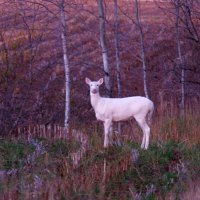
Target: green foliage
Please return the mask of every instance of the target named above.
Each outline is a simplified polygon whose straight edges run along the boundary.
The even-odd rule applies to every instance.
[[[200,145],[197,145],[193,146],[191,148],[187,148],[183,149],[184,153],[184,159],[186,163],[187,161],[188,168],[193,170],[190,170],[190,173],[193,178],[200,177]]]
[[[24,164],[24,163],[23,159],[26,158],[26,155],[34,150],[34,147],[31,145],[23,143],[19,141],[15,141],[5,140],[1,139],[3,140],[0,140],[0,154],[1,162],[0,168],[6,169],[19,168],[23,166]]]
[[[178,174],[177,173],[169,172],[165,172],[162,176],[162,178],[160,180],[160,186],[164,187],[161,189],[165,191],[169,191],[173,186],[178,177]]]
[[[61,139],[57,139],[56,141],[52,142],[52,144],[48,146],[48,152],[53,155],[58,156],[68,156],[69,152],[75,151],[76,149],[80,148],[80,144],[77,142],[73,140],[68,141]]]
[[[199,148],[195,147],[196,148],[189,149],[185,145],[180,143],[176,143],[172,141],[170,141],[160,146],[156,145],[152,145],[148,151],[140,151],[140,156],[137,162],[132,165],[128,170],[123,173],[116,176],[109,182],[108,186],[108,190],[113,191],[116,187],[119,188],[125,185],[129,185],[129,184],[133,185],[137,193],[142,195],[146,199],[155,199],[156,192],[162,193],[163,198],[167,196],[168,192],[172,191],[176,184],[179,184],[179,181],[182,180],[181,173],[187,173],[188,176],[190,171],[182,172],[177,170],[177,167],[181,161],[185,163],[190,163],[190,170],[193,171],[193,167],[197,168],[196,169],[195,174],[197,175],[200,168],[200,157]],[[156,188],[147,196],[148,190],[148,186],[152,185]],[[196,158],[196,162],[197,164],[191,163],[191,155]],[[128,146],[134,146],[134,144],[129,143]],[[114,198],[119,199],[115,195],[114,193]]]
[[[56,197],[61,199],[67,196],[70,199],[99,199],[103,194],[103,199],[128,200],[133,198],[129,188],[134,188],[134,195],[140,195],[142,199],[147,200],[165,199],[169,194],[169,192],[175,192],[177,199],[183,190],[184,184],[182,184],[183,177],[180,173],[186,173],[185,176],[191,177],[199,176],[200,162],[200,148],[198,145],[190,148],[184,144],[171,141],[161,144],[152,144],[147,151],[141,150],[140,148],[134,149],[139,152],[139,157],[136,162],[132,160],[132,150],[139,145],[129,141],[122,146],[112,146],[107,149],[102,149],[90,148],[80,161],[80,164],[78,168],[73,169],[70,154],[79,150],[80,144],[71,140],[65,140],[59,139],[54,141],[50,141],[46,139],[41,139],[47,152],[34,161],[32,172],[22,172],[23,185],[29,181],[33,185],[35,176],[44,181],[43,189],[38,189],[38,196],[43,194],[52,183],[56,185],[51,189]],[[4,160],[11,159],[13,168],[15,160],[22,160],[27,154],[27,147],[25,142],[1,140],[0,148],[4,150],[0,157]],[[186,166],[186,172],[177,171],[177,166],[181,160]],[[26,192],[21,190],[22,196]],[[97,141],[98,139],[91,139],[91,141]],[[11,154],[5,154],[6,150]],[[106,175],[104,180],[104,168]],[[8,160],[7,165],[11,165]],[[106,162],[106,168],[103,166]],[[17,185],[22,183],[17,183]]]

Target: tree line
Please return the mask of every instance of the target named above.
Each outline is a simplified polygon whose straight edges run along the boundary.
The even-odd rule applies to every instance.
[[[187,102],[199,102],[200,69],[198,56],[199,52],[199,31],[200,25],[199,0],[176,0],[149,2],[145,2],[137,0],[124,2],[117,0],[110,1],[100,0],[93,1],[39,0],[11,0],[1,1],[0,34],[0,90],[1,108],[0,106],[1,133],[7,133],[19,126],[32,123],[58,123],[63,125],[68,131],[70,122],[74,119],[80,119],[87,118],[87,113],[91,113],[88,105],[89,97],[83,83],[86,75],[96,79],[103,75],[105,82],[105,89],[104,94],[109,97],[120,97],[132,95],[143,95],[163,105],[162,102],[174,98],[178,106],[178,115],[184,118]]]

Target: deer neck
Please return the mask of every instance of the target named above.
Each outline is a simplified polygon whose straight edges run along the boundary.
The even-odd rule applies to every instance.
[[[91,104],[94,109],[96,109],[99,101],[101,97],[100,97],[99,93],[93,94],[94,93],[90,93],[91,100]]]

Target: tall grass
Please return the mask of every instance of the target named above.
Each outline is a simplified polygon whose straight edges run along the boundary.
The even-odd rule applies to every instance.
[[[181,196],[187,185],[192,180],[199,175],[200,152],[198,147],[189,149],[185,144],[174,142],[163,143],[162,146],[153,144],[148,151],[139,150],[137,160],[133,159],[133,149],[136,145],[132,142],[125,142],[123,146],[115,146],[111,147],[106,150],[101,149],[94,151],[92,146],[82,158],[79,165],[75,167],[73,166],[71,154],[77,147],[67,142],[63,142],[59,140],[54,142],[46,140],[44,142],[47,151],[35,160],[34,163],[29,163],[29,168],[25,168],[14,176],[2,180],[0,189],[2,194],[1,199],[9,199],[9,195],[11,199],[103,199],[136,199],[136,197],[143,199],[167,199],[168,195],[173,191],[173,195],[177,198]],[[188,191],[187,196],[190,195]]]
[[[2,138],[0,144],[0,177],[1,181],[0,188],[2,195],[0,199],[88,199],[122,199],[126,200],[133,199],[190,199],[193,190],[198,197],[199,189],[191,185],[193,181],[200,182],[195,178],[200,176],[200,148],[199,144],[200,138],[198,131],[200,127],[199,121],[200,117],[198,113],[194,112],[186,112],[185,118],[179,118],[176,110],[171,108],[162,112],[157,108],[152,124],[150,148],[146,151],[140,150],[140,145],[142,138],[142,132],[134,121],[124,123],[121,134],[114,134],[113,139],[114,145],[105,150],[103,147],[103,127],[102,123],[96,123],[88,125],[73,123],[71,132],[68,136],[62,131],[62,127],[54,126],[48,127],[40,126],[36,126],[20,128],[15,138]],[[21,162],[26,160],[27,153],[36,156],[28,162]],[[39,146],[43,150],[37,154],[33,153],[37,151]],[[31,137],[37,145],[34,149]],[[17,173],[9,173],[16,169],[23,169],[15,171]]]
[[[152,136],[153,140],[157,143],[164,141],[172,140],[175,141],[179,142],[183,142],[190,146],[194,145],[195,144],[200,144],[200,137],[199,133],[200,127],[200,114],[198,111],[198,105],[197,105],[193,108],[192,109],[190,105],[186,107],[185,116],[183,117],[179,117],[178,111],[179,111],[177,107],[174,106],[174,104],[170,104],[166,106],[168,107],[162,108],[158,108],[158,111],[156,116],[152,125]]]

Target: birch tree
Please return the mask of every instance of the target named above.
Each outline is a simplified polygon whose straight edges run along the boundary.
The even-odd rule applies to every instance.
[[[139,11],[138,0],[135,0],[135,14],[136,24],[139,30],[140,38],[141,51],[141,55],[143,71],[143,76],[144,92],[146,97],[149,98],[147,87],[147,74],[146,57],[145,52],[144,39],[144,35],[140,19],[140,15]]]
[[[179,65],[181,72],[181,95],[180,112],[180,116],[183,117],[185,113],[185,76],[184,63],[182,53],[181,41],[180,26],[180,12],[181,0],[176,0],[175,2],[174,0],[175,11],[176,21],[175,25],[176,31],[176,41],[177,45],[178,59]]]
[[[122,96],[121,85],[121,80],[120,65],[119,48],[119,28],[118,11],[118,1],[116,0],[114,0],[114,10],[115,26],[115,47],[116,63],[116,73],[117,83],[118,95],[116,96],[120,97]],[[121,133],[121,124],[122,123],[118,122],[118,132]]]
[[[99,26],[100,38],[100,42],[102,53],[103,61],[104,75],[106,91],[108,96],[111,97],[111,87],[110,74],[110,70],[108,60],[108,52],[106,42],[106,37],[105,20],[104,7],[103,0],[97,0],[98,5],[99,19]]]
[[[121,80],[120,65],[119,49],[119,30],[118,9],[118,1],[116,0],[114,0],[114,8],[115,24],[115,46],[116,62],[116,68],[117,80],[118,96],[119,97],[121,97],[122,93],[121,88]]]
[[[52,14],[59,20],[61,29],[60,32],[61,43],[62,47],[63,61],[65,77],[65,106],[64,123],[64,127],[67,131],[67,133],[69,129],[70,113],[70,69],[68,53],[67,46],[67,27],[66,20],[67,22],[66,9],[66,4],[65,0],[60,0],[56,2],[55,2],[51,0],[46,0],[42,2],[29,1],[33,4],[37,4],[45,8],[48,12]],[[59,15],[56,13],[51,9],[51,5],[54,7],[58,8],[59,12]]]
[[[60,12],[61,30],[61,36],[62,44],[63,54],[63,58],[65,74],[65,89],[66,87],[65,96],[65,114],[64,123],[64,127],[68,132],[69,128],[70,110],[70,74],[69,61],[67,47],[67,26],[66,21],[65,6],[65,2],[66,1],[62,0],[60,2]]]

